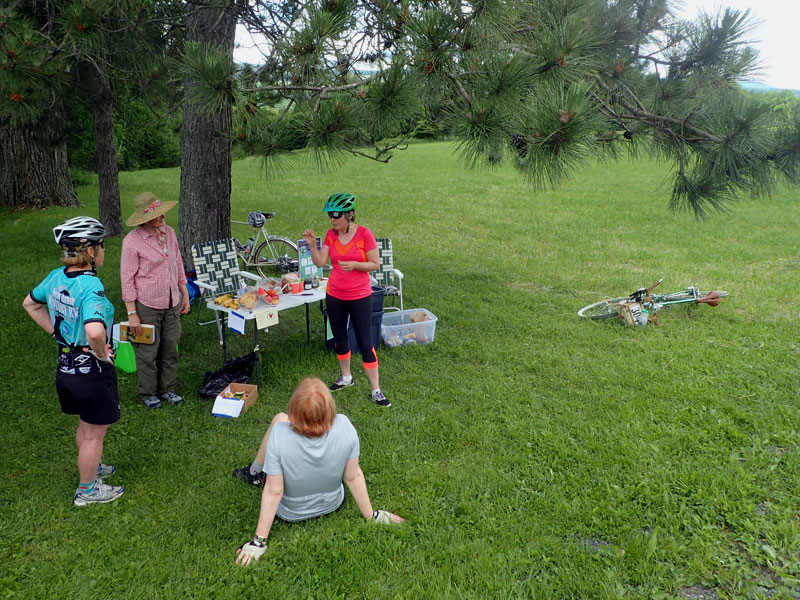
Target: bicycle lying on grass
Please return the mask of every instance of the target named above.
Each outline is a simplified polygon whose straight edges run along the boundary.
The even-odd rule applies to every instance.
[[[652,290],[662,282],[662,278],[648,288],[640,288],[627,297],[620,297],[603,300],[581,308],[577,313],[581,317],[596,320],[619,317],[627,324],[645,327],[648,321],[657,323],[657,313],[660,309],[682,304],[707,304],[711,306],[718,306],[722,298],[728,296],[728,292],[722,291],[701,291],[692,285],[679,292],[662,294],[652,294]]]
[[[248,271],[254,270],[263,277],[279,277],[283,274],[298,271],[298,248],[296,243],[286,237],[270,234],[266,228],[266,221],[275,216],[275,212],[249,212],[247,222],[236,221],[232,220],[231,223],[246,225],[258,230],[255,235],[251,237],[245,246],[237,238],[233,240],[243,270]]]

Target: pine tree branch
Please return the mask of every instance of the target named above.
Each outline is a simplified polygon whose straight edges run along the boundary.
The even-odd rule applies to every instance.
[[[385,164],[388,163],[391,158],[391,155],[384,159],[378,158],[379,155],[375,156],[370,155],[360,151],[351,149],[350,151],[352,154],[368,158],[377,162],[380,162]]]
[[[374,144],[371,145],[375,148],[376,152],[374,156],[368,154],[357,150],[351,149],[350,151],[352,154],[362,156],[369,159],[386,164],[391,159],[393,155],[389,155],[384,159],[380,157],[397,148],[407,140],[410,134],[405,134],[400,140],[393,144],[382,148],[380,148]]]
[[[271,123],[271,126],[275,126],[279,124],[285,117],[294,103],[294,99],[290,98],[286,106],[279,116]]]
[[[451,74],[450,73],[449,77],[455,84],[459,91],[459,92],[466,101],[471,108],[472,102],[471,98],[461,82],[455,75]]]
[[[681,131],[685,130],[690,132],[699,138],[718,143],[722,141],[719,137],[713,135],[688,123],[688,120],[693,114],[688,115],[686,119],[682,120],[677,119],[663,115],[654,114],[638,108],[622,98],[618,98],[618,102],[635,117],[639,120],[669,131],[673,133],[672,126],[681,128]],[[599,85],[609,93],[614,93],[598,74],[595,78]]]
[[[298,85],[266,85],[253,88],[240,88],[243,93],[254,93],[266,91],[299,91],[316,92],[322,94],[344,91],[356,88],[369,83],[379,78],[381,74],[377,73],[360,81],[338,86],[320,86]]]

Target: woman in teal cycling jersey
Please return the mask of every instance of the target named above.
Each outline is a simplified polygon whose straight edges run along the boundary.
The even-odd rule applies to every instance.
[[[107,485],[101,480],[116,471],[114,466],[101,464],[104,439],[109,425],[120,419],[120,408],[110,338],[114,312],[113,306],[105,295],[104,286],[97,277],[96,268],[101,266],[105,256],[103,242],[105,230],[101,222],[89,217],[75,217],[54,228],[55,241],[61,246],[63,266],[52,271],[23,301],[23,307],[35,322],[56,340],[58,347],[56,386],[62,413],[79,416],[76,437],[80,483],[73,500],[76,506],[114,501],[124,493],[124,487]]]

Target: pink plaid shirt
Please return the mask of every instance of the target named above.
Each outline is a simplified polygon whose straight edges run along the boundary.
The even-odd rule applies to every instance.
[[[186,284],[187,280],[174,229],[166,225],[156,234],[151,234],[142,226],[138,226],[126,235],[123,241],[120,267],[121,277],[122,299],[126,302],[138,301],[149,308],[158,309],[170,308],[170,295],[172,299],[172,306],[179,305],[182,298],[179,286]]]

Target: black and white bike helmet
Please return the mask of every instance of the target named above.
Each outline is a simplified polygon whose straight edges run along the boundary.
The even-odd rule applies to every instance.
[[[100,244],[106,235],[106,231],[103,225],[96,219],[89,217],[81,216],[72,218],[57,226],[53,230],[56,243],[60,245],[66,254],[74,256],[86,248],[92,246]]]
[[[266,222],[266,218],[263,213],[254,211],[248,214],[248,222],[250,226],[254,228],[258,228],[263,227]]]

